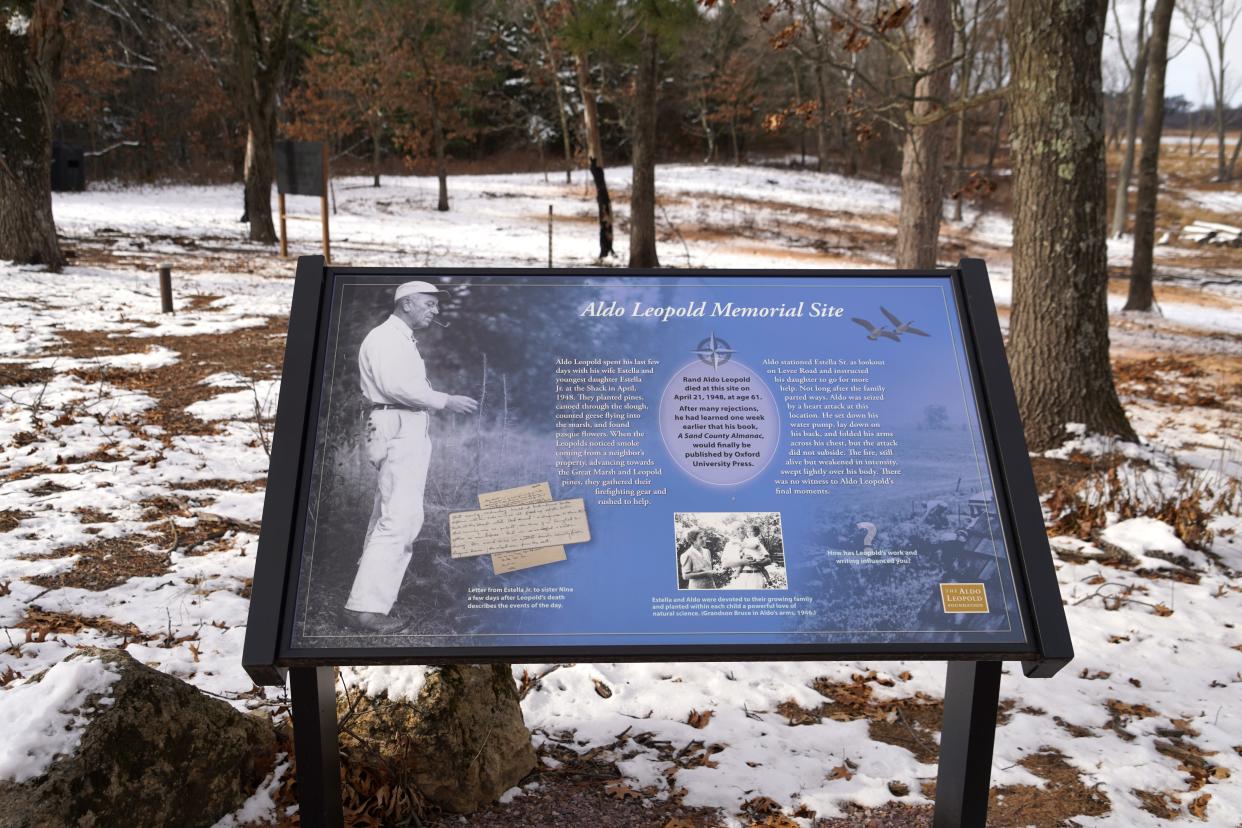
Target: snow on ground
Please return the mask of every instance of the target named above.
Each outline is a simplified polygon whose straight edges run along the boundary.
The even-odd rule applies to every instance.
[[[1231,218],[1235,223],[1242,220],[1242,192],[1235,190],[1221,190],[1203,191],[1189,190],[1183,192],[1181,196],[1202,207],[1226,215],[1226,222]]]
[[[56,195],[55,214],[77,264],[59,277],[0,263],[5,320],[0,329],[0,619],[8,648],[0,653],[0,731],[34,733],[71,722],[69,687],[96,687],[81,661],[64,662],[78,645],[124,646],[133,656],[247,709],[276,707],[282,692],[255,689],[239,665],[267,463],[265,447],[280,380],[265,353],[279,353],[282,334],[266,327],[288,311],[293,264],[244,239],[238,187],[104,188]],[[1202,807],[1213,825],[1242,821],[1242,790],[1224,780],[1242,773],[1242,714],[1236,701],[1242,677],[1241,519],[1223,512],[1214,519],[1210,554],[1186,546],[1169,525],[1150,516],[1112,516],[1097,542],[1058,537],[1058,573],[1079,657],[1053,680],[1028,680],[1011,664],[1001,694],[1013,703],[998,733],[992,772],[993,785],[1047,785],[1027,759],[1043,750],[1056,751],[1111,803],[1103,817],[1075,817],[1079,825],[1156,825],[1151,796],[1179,815]],[[893,704],[934,701],[943,694],[943,663],[833,663],[516,665],[515,676],[547,672],[522,702],[537,743],[583,751],[617,744],[618,733],[650,733],[609,753],[633,788],[684,789],[684,804],[716,807],[735,824],[742,801],[768,795],[791,814],[801,804],[823,816],[842,813],[844,804],[927,803],[922,786],[937,770],[904,745],[874,737],[876,725],[903,721]],[[880,184],[775,168],[660,166],[659,254],[665,265],[754,268],[890,266],[897,191]],[[452,178],[452,212],[436,213],[434,178],[387,178],[380,189],[354,177],[334,181],[333,253],[338,261],[362,265],[544,266],[548,204],[555,215],[554,264],[594,265],[594,202],[581,177],[571,185],[525,174]],[[1125,397],[1145,446],[1126,446],[1079,433],[1061,457],[1124,454],[1128,474],[1149,492],[1181,485],[1174,459],[1214,471],[1213,492],[1241,472],[1237,409],[1189,408],[1136,395]],[[1153,319],[1116,315],[1116,342],[1134,353],[1168,352],[1242,356],[1242,300],[1225,295],[1201,302],[1182,292]],[[1011,228],[1005,216],[971,209],[961,227],[946,223],[944,235],[989,261],[998,303],[1009,304]],[[350,680],[369,692],[416,694],[423,674],[412,667],[348,670]],[[880,709],[879,718],[816,714],[831,699],[810,686],[819,677],[823,687],[860,687]],[[32,774],[50,757],[7,737],[0,755],[0,778]],[[238,825],[271,813],[284,762],[266,787],[223,825]],[[705,762],[676,770],[661,742],[681,750],[697,741],[721,747]],[[160,315],[155,266],[172,262],[178,314]],[[293,253],[318,253],[318,224],[290,221]],[[626,220],[628,169],[609,170],[620,223]],[[251,350],[209,361],[203,354],[241,336]],[[290,197],[290,212],[314,214],[317,201]],[[28,680],[50,667],[40,692]],[[35,740],[49,750],[67,749],[60,741]],[[792,727],[789,711],[811,713]]]
[[[86,708],[110,705],[109,689],[121,676],[97,658],[79,658],[57,663],[37,682],[18,685],[0,696],[0,731],[7,735],[0,745],[0,781],[24,782],[43,773],[57,756],[73,754],[90,717]]]

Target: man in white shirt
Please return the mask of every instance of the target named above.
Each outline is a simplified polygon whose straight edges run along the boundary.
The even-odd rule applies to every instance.
[[[428,282],[415,281],[399,285],[394,294],[395,307],[391,316],[369,332],[360,349],[359,364],[362,392],[370,408],[367,441],[368,458],[380,473],[364,549],[345,609],[346,618],[354,627],[373,633],[398,633],[407,625],[404,620],[390,616],[424,519],[424,493],[432,448],[429,436],[429,420],[431,411],[476,414],[479,403],[470,397],[450,395],[433,389],[427,380],[426,368],[413,333],[429,327],[439,312],[439,297],[449,295]]]

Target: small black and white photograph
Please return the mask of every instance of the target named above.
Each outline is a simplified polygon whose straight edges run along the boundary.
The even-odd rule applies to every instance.
[[[780,512],[680,512],[674,514],[677,583],[679,590],[787,590],[788,586]]]

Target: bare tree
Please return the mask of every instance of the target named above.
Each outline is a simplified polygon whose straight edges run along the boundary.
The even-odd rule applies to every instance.
[[[598,209],[599,233],[599,259],[614,255],[613,244],[614,235],[612,205],[605,178],[603,152],[596,95],[590,80],[590,64],[584,49],[575,53],[575,60],[579,90],[583,105],[583,117],[588,149],[588,165],[594,184]]]
[[[529,4],[544,52],[555,97],[562,137],[566,180],[567,184],[572,182],[573,158],[567,112],[561,77],[562,55],[550,26],[547,13],[544,7],[545,0],[530,0]],[[565,9],[561,5],[554,10],[562,14]]]
[[[1139,175],[1131,272],[1126,310],[1151,311],[1153,301],[1153,254],[1157,201],[1159,189],[1158,166],[1164,114],[1164,91],[1168,52],[1169,33],[1175,0],[1157,0],[1153,15],[1143,120],[1142,149],[1139,164]]]
[[[1013,134],[1013,288],[1009,356],[1028,445],[1037,451],[1063,442],[1067,422],[1083,423],[1092,431],[1135,439],[1115,390],[1109,358],[1109,325],[1107,307],[1106,206],[1102,195],[1106,187],[1101,56],[1107,6],[1103,0],[1050,3],[1039,0],[1011,0],[1006,22],[1012,56],[1011,95]]]
[[[1139,5],[1133,57],[1125,46],[1125,37],[1117,7],[1119,0],[1112,0],[1113,15],[1120,54],[1128,75],[1125,127],[1126,131],[1123,161],[1118,173],[1113,216],[1110,232],[1113,237],[1119,237],[1124,233],[1125,223],[1128,212],[1128,190],[1133,170],[1139,115],[1142,105],[1148,53],[1146,0],[1139,0]]]
[[[262,14],[253,0],[226,0],[229,23],[234,52],[234,66],[242,111],[247,127],[247,141],[245,167],[245,202],[249,220],[251,241],[275,243],[276,235],[271,213],[270,194],[275,171],[274,145],[276,134],[276,113],[278,85],[283,75],[288,53],[294,4],[293,0],[275,0],[268,14]]]
[[[1229,100],[1237,89],[1237,82],[1228,75],[1229,63],[1226,58],[1226,49],[1234,29],[1242,15],[1242,0],[1189,0],[1181,8],[1187,26],[1207,61],[1214,107],[1217,148],[1217,181],[1227,181],[1233,164],[1226,164],[1226,134],[1225,111]]]
[[[0,130],[0,258],[30,264],[41,264],[57,272],[64,264],[52,212],[51,183],[53,94],[64,45],[63,0],[21,0],[0,7],[0,108],[5,122]]]

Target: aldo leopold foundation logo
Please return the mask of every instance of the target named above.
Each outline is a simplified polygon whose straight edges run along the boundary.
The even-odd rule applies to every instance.
[[[984,584],[980,583],[943,583],[939,585],[944,613],[988,613],[989,611]]]

